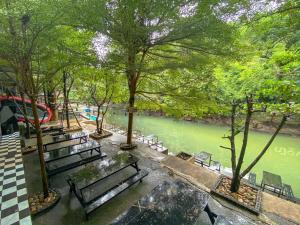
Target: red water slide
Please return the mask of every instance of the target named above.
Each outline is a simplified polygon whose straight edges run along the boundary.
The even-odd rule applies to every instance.
[[[22,111],[22,98],[17,96],[0,96],[0,109],[6,106],[11,107],[9,108],[15,107],[15,110],[12,110],[14,111],[18,121],[25,121]],[[46,123],[50,121],[52,117],[52,112],[50,108],[43,104],[38,103],[37,106],[39,116],[41,124],[42,123]],[[28,113],[29,120],[33,121],[33,117],[31,107],[31,100],[25,99],[25,101]]]

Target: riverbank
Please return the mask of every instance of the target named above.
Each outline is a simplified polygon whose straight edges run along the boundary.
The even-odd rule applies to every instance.
[[[278,121],[257,120],[255,118],[251,123],[250,128],[252,131],[270,133],[274,133],[279,123]],[[288,135],[295,137],[300,136],[300,123],[298,124],[294,123],[290,124],[291,123],[286,123],[280,132],[281,134]],[[216,125],[230,126],[231,122],[230,123],[230,118],[220,117],[206,117],[199,121],[204,123]]]

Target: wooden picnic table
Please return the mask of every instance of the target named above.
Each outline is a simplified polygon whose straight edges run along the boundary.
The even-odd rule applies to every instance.
[[[138,159],[132,155],[127,153],[122,153],[109,158],[105,159],[101,161],[97,161],[90,163],[84,168],[68,176],[67,181],[70,187],[70,191],[74,192],[75,195],[85,210],[86,218],[93,211],[107,202],[134,184],[142,180],[146,175],[147,177],[148,172],[144,170],[140,170],[138,166]],[[122,171],[128,167],[132,167],[137,171],[133,175],[127,176],[122,175],[123,179],[115,181],[118,184],[112,183],[109,187],[103,188],[102,184],[107,184],[112,176],[117,173]]]
[[[279,196],[282,194],[282,190],[283,188],[281,176],[276,174],[270,173],[272,172],[263,171],[263,176],[261,186],[263,191],[266,187],[272,188],[274,193],[278,193],[278,197]]]
[[[47,175],[50,179],[53,176],[58,174],[92,162],[107,157],[106,153],[102,152],[100,149],[101,146],[96,142],[88,142],[86,143],[67,147],[54,150],[44,153],[44,157],[46,164],[46,169]],[[96,154],[92,154],[95,150]]]
[[[82,154],[86,152],[90,151],[90,155],[91,153],[92,155],[93,151],[98,151],[96,152],[101,153],[100,150],[101,146],[98,142],[94,141],[88,141],[88,142],[81,144],[80,144],[69,146],[64,147],[50,151],[44,153],[44,159],[46,163],[48,163],[56,161],[64,158],[71,157],[73,156]]]
[[[90,195],[90,191],[86,191],[88,192],[84,194],[83,190],[88,188],[95,183],[105,179],[122,170],[130,166],[134,167],[139,172],[138,163],[138,158],[130,154],[126,153],[122,153],[114,156],[112,158],[108,158],[99,162],[98,161],[91,164],[81,170],[74,173],[68,176],[68,182],[72,190],[78,190],[82,193],[76,193],[79,194],[87,200],[90,198],[86,195]],[[82,174],[89,174],[89,176],[82,176]]]

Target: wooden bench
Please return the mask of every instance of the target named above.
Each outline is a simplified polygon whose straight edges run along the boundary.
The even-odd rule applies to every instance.
[[[148,175],[148,172],[144,170],[141,170],[135,174],[127,179],[121,182],[100,196],[96,199],[88,203],[85,203],[85,206],[84,206],[86,218],[88,219],[88,215],[101,206],[108,202],[112,199],[120,194],[127,189],[132,186],[139,181],[142,182],[142,179]]]
[[[294,196],[293,191],[291,186],[287,184],[283,184],[283,194],[286,198],[287,196],[287,199],[294,202],[296,201]]]
[[[249,184],[256,186],[256,174],[255,173],[251,173],[250,171],[248,179]]]

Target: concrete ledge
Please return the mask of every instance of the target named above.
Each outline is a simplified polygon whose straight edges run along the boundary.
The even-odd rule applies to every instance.
[[[262,197],[262,210],[269,213],[272,213],[292,222],[298,224],[300,224],[300,205],[294,203],[277,197],[267,193],[263,192]]]
[[[187,179],[202,189],[209,192],[210,190],[215,184],[218,178],[217,174],[204,168],[202,168],[198,166],[174,156],[168,156],[162,163],[163,165],[173,171],[174,173],[179,175]]]

